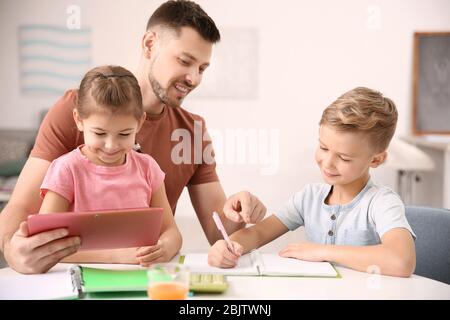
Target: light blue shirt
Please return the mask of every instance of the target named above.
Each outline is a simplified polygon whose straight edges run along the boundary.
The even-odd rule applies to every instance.
[[[321,183],[307,185],[299,192],[295,193],[281,209],[275,214],[288,229],[292,231],[301,226],[305,226],[307,240],[314,243],[359,246],[380,244],[382,236],[388,231],[394,228],[405,228],[416,238],[405,216],[405,207],[399,196],[393,190],[369,180],[367,184],[361,191],[350,203],[343,205],[328,205],[324,203],[331,189],[331,185]]]

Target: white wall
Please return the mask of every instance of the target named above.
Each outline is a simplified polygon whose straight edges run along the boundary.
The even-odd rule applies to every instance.
[[[414,31],[441,31],[450,29],[450,0],[374,0],[309,1],[287,0],[270,1],[254,0],[203,0],[198,2],[215,20],[219,28],[251,27],[259,30],[259,82],[258,98],[251,100],[208,100],[189,97],[185,104],[186,108],[205,117],[209,128],[222,132],[226,129],[276,129],[280,136],[279,171],[273,175],[265,176],[260,174],[261,166],[221,164],[218,169],[225,191],[229,194],[242,189],[249,189],[263,199],[270,211],[275,210],[291,194],[307,183],[321,180],[312,158],[317,138],[317,124],[322,110],[339,95],[353,87],[363,85],[379,89],[397,103],[400,116],[397,135],[410,133],[411,101],[412,40]],[[0,93],[2,97],[0,128],[31,128],[36,126],[39,111],[53,103],[56,98],[25,98],[19,94],[17,26],[24,23],[48,23],[65,25],[67,5],[80,5],[82,23],[93,27],[93,65],[113,63],[122,65],[133,70],[138,61],[140,41],[149,15],[163,1],[133,0],[60,1],[52,0],[1,0],[0,5],[0,36],[2,43],[0,66]],[[196,219],[185,193],[177,206],[179,219]],[[382,167],[374,175],[384,183],[394,186],[394,172]],[[227,50],[233,50],[233,44],[224,39],[221,45],[228,45]],[[208,71],[203,81],[208,82]],[[237,62],[234,68],[241,68]]]

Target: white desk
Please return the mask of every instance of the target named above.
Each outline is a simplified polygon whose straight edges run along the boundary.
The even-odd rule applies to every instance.
[[[215,299],[238,300],[249,299],[253,300],[266,299],[270,300],[331,299],[450,299],[450,285],[415,275],[409,278],[401,278],[368,274],[341,267],[336,267],[343,278],[302,278],[284,277],[228,276],[229,287],[226,293],[218,295],[209,294],[190,297],[189,299]],[[9,268],[2,268],[0,272],[0,280],[17,276],[16,272]],[[117,265],[96,265],[89,266],[109,268],[122,268],[131,266]],[[52,271],[67,269],[67,264],[57,264]],[[145,298],[144,294],[126,298]],[[3,290],[9,290],[3,286],[0,286],[0,297]]]
[[[420,137],[422,136],[414,137],[409,136],[407,137],[402,137],[402,139],[418,147],[430,155],[434,160],[437,165],[434,174],[428,174],[428,179],[424,179],[424,183],[426,184],[420,192],[422,193],[426,193],[428,197],[433,196],[434,193],[440,196],[436,198],[442,201],[426,204],[427,205],[437,207],[441,207],[450,209],[450,137]]]

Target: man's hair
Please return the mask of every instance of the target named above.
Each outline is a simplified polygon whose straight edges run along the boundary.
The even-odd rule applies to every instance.
[[[320,121],[320,125],[327,125],[339,131],[345,131],[362,132],[367,134],[372,148],[378,152],[385,151],[388,147],[391,140],[395,132],[398,116],[396,106],[392,100],[383,96],[380,92],[364,87],[358,87],[345,93],[324,110]]]
[[[113,113],[131,113],[138,121],[142,116],[143,112],[143,106],[141,90],[137,80],[131,72],[120,66],[101,66],[92,69],[86,73],[81,82],[78,92],[76,107],[81,118],[86,118],[93,113],[106,110]],[[94,101],[96,105],[92,103]]]
[[[162,4],[151,16],[147,24],[147,31],[153,27],[158,26],[162,26],[174,30],[179,35],[182,27],[190,27],[197,31],[202,37],[202,38],[211,43],[217,43],[220,39],[220,33],[212,19],[208,15],[199,5],[192,1],[184,0],[171,0]]]

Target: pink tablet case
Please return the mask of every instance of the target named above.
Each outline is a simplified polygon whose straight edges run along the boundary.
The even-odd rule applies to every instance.
[[[43,214],[35,214],[28,216],[28,227],[29,235],[63,227],[69,230],[69,236],[81,236],[81,245],[80,250],[105,249],[133,247],[148,246],[155,245],[159,238],[162,222],[163,208],[140,208],[136,209],[114,210],[86,212],[70,212]]]

